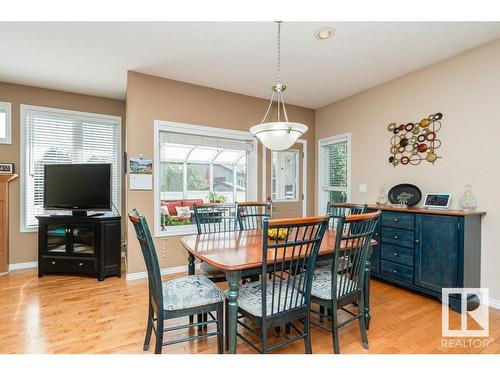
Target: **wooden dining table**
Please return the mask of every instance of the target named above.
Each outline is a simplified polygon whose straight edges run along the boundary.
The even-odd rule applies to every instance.
[[[191,275],[195,274],[195,262],[196,258],[225,273],[228,285],[228,291],[226,295],[228,300],[228,332],[224,333],[228,336],[228,353],[236,353],[238,306],[239,287],[243,274],[248,274],[252,269],[258,273],[262,266],[262,229],[203,234],[183,236],[180,241],[188,253],[188,273]],[[318,255],[318,260],[331,257],[335,248],[335,232],[329,229],[325,233]],[[367,329],[369,328],[370,316],[370,301],[369,297],[370,285],[370,260],[368,255],[365,268],[365,306],[363,314]],[[372,240],[372,247],[377,242]]]

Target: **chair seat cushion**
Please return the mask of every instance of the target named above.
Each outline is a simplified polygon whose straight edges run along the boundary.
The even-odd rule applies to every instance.
[[[162,284],[162,288],[164,305],[164,309],[171,311],[192,308],[220,302],[224,300],[224,295],[214,283],[204,276],[200,275],[193,275],[165,281]]]
[[[311,296],[327,300],[331,300],[333,296],[332,295],[332,269],[331,265],[320,267],[315,269],[313,275],[313,279],[311,289]],[[339,297],[353,291],[357,289],[357,283],[354,281],[344,276],[337,274],[337,297]],[[342,290],[340,290],[341,283],[342,281]]]
[[[275,289],[274,306],[272,306],[273,284],[271,280],[268,279],[266,289],[266,310],[267,316],[269,316],[304,303],[304,295],[298,290],[290,286],[287,294],[286,289],[286,284],[283,284],[281,294],[279,290],[278,283],[277,281],[275,285]],[[262,288],[261,281],[256,281],[241,285],[239,291],[238,304],[239,308],[255,316],[260,317],[262,316]],[[278,298],[278,293],[282,295]]]
[[[214,267],[204,262],[203,261],[200,265],[200,269],[204,275],[210,279],[211,278],[225,278],[225,273],[221,270]]]

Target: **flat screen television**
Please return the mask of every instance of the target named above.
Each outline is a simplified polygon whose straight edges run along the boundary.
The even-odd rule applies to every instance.
[[[108,211],[112,210],[112,164],[53,164],[44,166],[44,209],[51,210],[69,210],[73,211],[73,215],[86,215],[86,211]]]

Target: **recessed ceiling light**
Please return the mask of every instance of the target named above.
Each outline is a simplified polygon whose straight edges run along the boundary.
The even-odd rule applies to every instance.
[[[314,32],[315,39],[322,40],[328,39],[332,37],[334,33],[334,29],[330,27],[323,27],[318,29]]]

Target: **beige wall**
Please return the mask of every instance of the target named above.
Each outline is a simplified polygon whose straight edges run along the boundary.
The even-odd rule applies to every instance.
[[[248,130],[250,126],[261,121],[268,104],[267,100],[237,94],[146,75],[130,71],[128,75],[126,107],[127,105],[127,150],[129,157],[141,154],[146,158],[153,158],[153,120],[162,120],[240,130]],[[187,265],[187,256],[179,241],[180,237],[155,238],[156,247],[158,251],[161,268]],[[289,118],[308,125],[310,129],[305,138],[308,142],[308,170],[313,174],[314,168],[314,110],[291,106],[287,106]],[[131,191],[127,189],[127,209],[137,208],[145,216],[153,229],[153,216],[154,200],[153,191]],[[128,228],[127,273],[144,272],[145,268],[133,228],[129,223]],[[308,194],[308,205],[310,214],[314,209],[314,194]],[[261,186],[261,148],[259,148],[259,198]],[[314,178],[309,178],[308,192],[314,192]]]
[[[352,201],[375,202],[380,184],[393,185],[404,182],[416,184],[424,194],[430,191],[449,192],[453,194],[453,206],[457,208],[457,202],[467,183],[473,185],[473,191],[479,202],[478,209],[488,211],[483,220],[482,231],[482,286],[490,288],[490,297],[500,301],[500,230],[500,179],[498,173],[500,158],[500,39],[452,58],[320,109],[316,113],[316,140],[345,132],[352,132]],[[419,121],[422,117],[441,111],[444,115],[440,135],[442,146],[436,151],[441,157],[434,165],[424,162],[417,166],[399,166],[395,168],[388,162],[390,133],[385,129],[390,122],[404,123]],[[368,193],[358,193],[358,185],[364,183],[368,185]]]
[[[20,104],[26,104],[78,111],[97,113],[122,117],[122,127],[125,123],[125,103],[122,101],[45,89],[4,83],[0,83],[0,101],[12,103],[12,145],[0,145],[0,162],[15,162],[16,173],[20,173]],[[20,233],[20,182],[18,178],[10,184],[10,197],[9,216],[10,226],[9,230],[10,256],[9,264],[37,261],[37,233]]]

